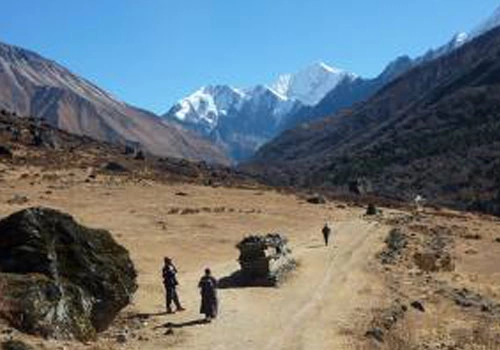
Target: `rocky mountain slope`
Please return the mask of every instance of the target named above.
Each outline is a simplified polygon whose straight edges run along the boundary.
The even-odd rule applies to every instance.
[[[64,67],[33,52],[17,47],[0,43],[0,107],[24,116],[31,116],[44,119],[52,125],[73,133],[87,135],[104,141],[119,142],[131,141],[140,143],[143,148],[157,155],[172,156],[193,159],[203,159],[215,162],[226,162],[227,160],[223,152],[193,133],[185,131],[177,125],[167,122],[150,113],[128,105],[86,80],[72,73]]]
[[[210,86],[204,87],[175,104],[164,116],[165,120],[175,121],[186,127],[199,133],[226,149],[233,159],[238,161],[249,158],[263,144],[268,141],[286,128],[288,115],[292,115],[302,107],[315,104],[323,98],[329,91],[342,82],[355,80],[355,75],[330,67],[323,63],[316,63],[295,74],[286,74],[279,77],[276,82],[269,86],[261,85],[246,89],[238,89],[226,85]]]
[[[500,29],[497,28],[465,44],[447,55],[417,66],[387,85],[368,101],[351,110],[315,123],[305,124],[296,129],[286,132],[260,150],[253,163],[246,167],[262,172],[269,183],[299,186],[323,186],[341,188],[358,179],[363,179],[370,183],[374,193],[403,198],[412,198],[417,192],[429,198],[471,209],[480,209],[500,214],[499,172],[500,118],[500,67],[498,60],[500,53]]]

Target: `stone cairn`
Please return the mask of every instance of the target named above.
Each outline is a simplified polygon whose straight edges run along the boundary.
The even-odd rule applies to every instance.
[[[241,266],[240,277],[242,284],[266,286],[276,286],[286,277],[287,273],[294,269],[296,265],[295,261],[291,255],[291,251],[287,245],[288,241],[287,238],[277,233],[263,235],[254,235],[246,237],[236,246],[240,250],[240,255],[238,260]]]

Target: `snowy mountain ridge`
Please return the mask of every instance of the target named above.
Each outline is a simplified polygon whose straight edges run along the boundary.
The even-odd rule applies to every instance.
[[[287,123],[287,118],[303,107],[317,103],[332,89],[346,79],[354,80],[356,75],[329,66],[321,62],[309,66],[295,74],[286,74],[279,76],[276,81],[268,85],[257,85],[249,88],[241,89],[226,85],[211,85],[205,86],[177,102],[164,116],[166,121],[175,121],[190,129],[198,132],[225,148],[233,158],[237,160],[247,158],[264,143],[280,132]]]
[[[199,123],[204,127],[212,129],[216,126],[221,116],[227,115],[229,111],[233,109],[238,110],[247,96],[244,92],[226,85],[216,85],[203,87],[189,96],[177,103],[171,110],[176,119],[184,123]]]
[[[448,43],[436,49],[430,50],[423,56],[416,59],[415,62],[418,63],[426,62],[449,53],[456,49],[480,36],[493,29],[500,26],[500,5],[489,18],[485,20],[468,33],[466,32],[460,32],[455,35]]]
[[[308,106],[316,105],[323,98],[342,81],[346,79],[353,80],[357,78],[356,74],[349,73],[337,68],[331,67],[322,62],[318,62],[309,66],[295,74],[286,74],[279,76],[276,82],[271,85],[272,89],[281,95],[291,99],[295,99]]]

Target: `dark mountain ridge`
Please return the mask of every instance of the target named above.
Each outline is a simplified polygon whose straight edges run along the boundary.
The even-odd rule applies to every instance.
[[[500,29],[497,28],[453,51],[426,64],[418,65],[385,86],[365,103],[318,122],[307,124],[286,132],[262,148],[253,161],[244,167],[259,173],[271,184],[305,187],[345,188],[350,182],[362,179],[370,183],[375,194],[405,199],[421,194],[434,201],[470,209],[480,209],[500,214],[500,109]]]

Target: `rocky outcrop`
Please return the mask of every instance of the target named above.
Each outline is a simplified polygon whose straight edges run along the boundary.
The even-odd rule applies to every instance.
[[[413,258],[414,262],[419,269],[426,272],[438,272],[443,271],[450,272],[455,270],[454,256],[450,253],[453,251],[454,243],[453,235],[460,229],[452,229],[442,226],[436,226],[427,231],[423,244],[414,255]]]
[[[135,269],[126,249],[116,243],[108,231],[91,229],[78,224],[71,216],[52,209],[44,208],[31,208],[16,213],[0,221],[0,316],[8,321],[14,327],[25,332],[51,338],[87,340],[95,338],[97,332],[105,330],[120,310],[128,304],[137,287]]]
[[[366,337],[374,339],[378,342],[383,343],[387,334],[396,326],[396,324],[404,318],[408,310],[408,307],[400,301],[396,300],[390,307],[381,310],[376,314],[371,322],[371,326],[365,334]]]
[[[385,241],[386,247],[379,255],[380,260],[384,264],[395,264],[398,260],[401,255],[408,244],[408,239],[406,233],[399,228],[395,228],[390,231],[388,236]]]
[[[415,253],[414,257],[414,261],[418,268],[426,272],[436,272],[445,271],[449,272],[454,270],[455,267],[452,256],[446,251],[426,251]]]
[[[480,294],[474,292],[465,288],[445,288],[439,292],[448,297],[454,301],[457,306],[464,308],[479,310],[484,313],[488,313],[496,317],[496,318],[500,317],[500,304],[493,300]]]

